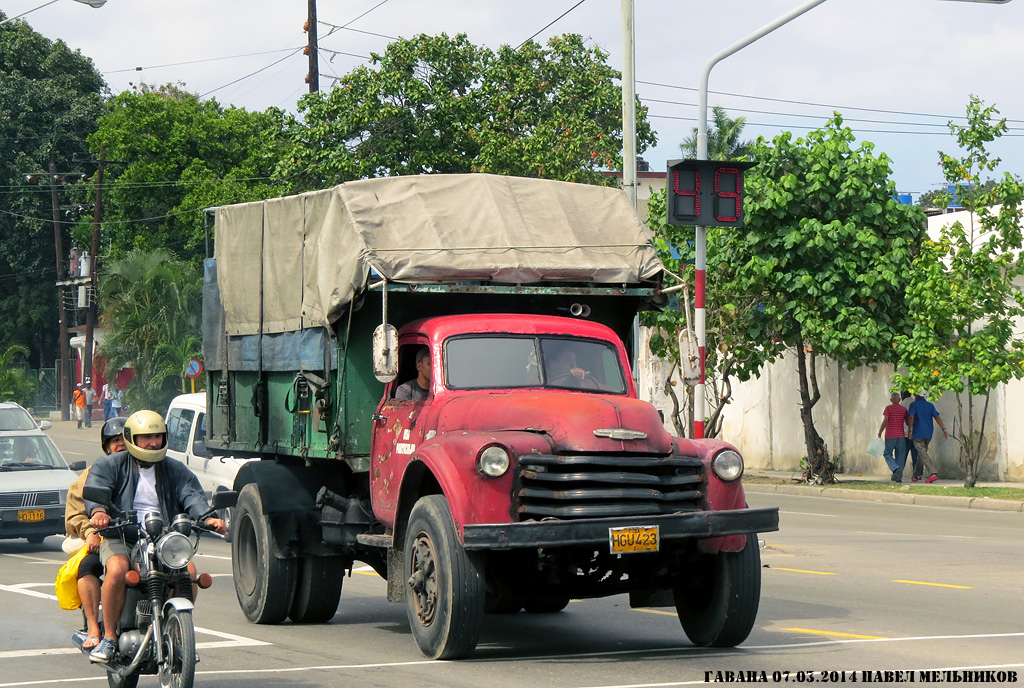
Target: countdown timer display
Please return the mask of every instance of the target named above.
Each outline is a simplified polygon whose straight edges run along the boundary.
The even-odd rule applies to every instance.
[[[667,162],[667,216],[669,224],[686,226],[690,225],[728,227],[743,227],[743,179],[744,171],[754,166],[752,162],[720,161],[687,159]]]

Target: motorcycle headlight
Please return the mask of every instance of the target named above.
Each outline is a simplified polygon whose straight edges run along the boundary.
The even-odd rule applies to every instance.
[[[166,566],[172,569],[181,569],[187,566],[194,554],[192,542],[187,536],[176,532],[170,532],[160,539],[156,547],[156,553],[159,560]]]
[[[478,469],[483,475],[494,478],[499,477],[505,473],[509,468],[511,459],[508,451],[502,447],[497,445],[490,445],[482,450],[479,454],[477,460]]]
[[[734,481],[742,476],[743,470],[743,461],[740,455],[736,451],[730,450],[724,450],[715,455],[712,462],[712,467],[715,474],[722,480],[728,482]]]

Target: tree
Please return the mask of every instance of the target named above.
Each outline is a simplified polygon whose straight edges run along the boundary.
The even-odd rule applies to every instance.
[[[790,132],[776,137],[770,145],[761,137],[751,148],[758,165],[746,177],[745,229],[724,236],[720,254],[707,272],[717,271],[725,293],[735,300],[723,307],[736,313],[732,326],[745,332],[741,341],[761,342],[763,359],[783,347],[793,352],[796,358],[808,480],[831,483],[834,469],[824,442],[814,426],[813,409],[821,396],[816,374],[818,358],[823,356],[852,367],[875,362],[895,362],[895,338],[908,332],[911,326],[903,296],[913,255],[926,231],[921,207],[897,204],[888,156],[875,154],[869,141],[853,148],[854,135],[837,112],[824,127],[794,141]]]
[[[341,78],[331,93],[305,95],[298,105],[303,118],[290,118],[286,129],[293,147],[278,167],[279,175],[292,181],[297,191],[315,189],[355,179],[406,174],[487,172],[595,183],[610,183],[601,170],[621,165],[621,91],[615,81],[620,75],[606,64],[607,54],[600,49],[585,47],[581,36],[571,35],[551,39],[546,48],[530,40],[518,48],[503,46],[497,53],[471,44],[465,35],[441,36],[421,35],[391,43],[383,55],[373,53],[370,66],[360,66]],[[637,112],[638,150],[643,151],[654,139],[642,105]]]
[[[109,370],[133,367],[137,373],[125,392],[135,408],[163,409],[182,386],[185,367],[191,357],[200,355],[202,280],[198,270],[189,263],[176,259],[166,248],[147,252],[134,249],[109,264],[100,288],[101,321],[108,334],[101,347],[101,354],[107,359]]]
[[[103,196],[103,242],[113,256],[122,256],[132,249],[149,250],[167,247],[183,258],[202,258],[204,251],[204,209],[212,206],[270,198],[287,193],[287,187],[273,182],[271,175],[281,148],[282,112],[273,108],[263,112],[250,112],[240,108],[220,106],[215,100],[204,100],[174,84],[154,87],[143,84],[138,90],[121,93],[107,103],[96,132],[88,138],[93,154],[104,147],[110,164],[106,165]],[[91,219],[86,219],[75,229],[80,245],[88,245],[92,230]]]
[[[1024,338],[1017,334],[1015,322],[1024,316],[1024,297],[1015,286],[1015,280],[1024,274],[1024,264],[1017,259],[1022,247],[1021,219],[1024,196],[1020,179],[1006,172],[991,188],[980,183],[980,175],[995,171],[1000,161],[989,154],[985,146],[1007,132],[1006,120],[991,121],[997,110],[972,96],[967,107],[967,125],[948,125],[963,153],[962,159],[939,152],[944,173],[955,186],[961,203],[970,213],[966,225],[957,220],[943,227],[938,238],[924,241],[907,288],[907,303],[913,323],[913,333],[896,337],[900,363],[908,372],[895,376],[894,385],[931,395],[947,391],[956,393],[957,417],[952,436],[960,445],[960,463],[966,471],[965,487],[974,487],[983,450],[991,389],[1008,381],[1024,377]]]
[[[36,390],[36,383],[26,375],[24,369],[18,365],[18,359],[28,355],[28,348],[20,345],[12,345],[0,354],[0,401],[14,401],[24,406],[28,405],[28,401],[34,394]]]
[[[0,141],[0,182],[3,198],[0,208],[0,326],[0,351],[16,343],[30,348],[29,358],[36,366],[52,365],[57,349],[58,330],[54,231],[49,183],[30,185],[26,175],[48,171],[51,160],[59,172],[74,172],[72,156],[87,150],[86,138],[94,129],[101,107],[101,93],[106,84],[90,60],[60,41],[52,41],[33,31],[23,19],[0,25]],[[66,225],[61,225],[64,265],[70,245]],[[65,185],[58,189],[58,204],[66,204]]]
[[[917,203],[923,207],[936,207],[945,208],[953,200],[948,191],[948,187],[944,187],[928,191],[921,194]],[[995,180],[988,179],[979,186],[966,188],[967,193],[976,195],[982,193],[990,192],[997,183]]]
[[[721,106],[713,106],[713,127],[708,130],[708,160],[731,160],[747,158],[753,141],[740,141],[742,131],[746,123],[746,118],[742,116],[732,120]],[[693,127],[691,136],[687,137],[680,145],[681,152],[684,157],[697,158],[697,128]]]

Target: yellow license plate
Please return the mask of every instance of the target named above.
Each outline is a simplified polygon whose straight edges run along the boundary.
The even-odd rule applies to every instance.
[[[18,515],[18,522],[36,522],[45,520],[45,513],[43,509],[35,509],[33,510],[19,510]]]
[[[611,553],[657,552],[660,548],[660,539],[659,526],[641,526],[614,528],[609,528],[610,549]]]

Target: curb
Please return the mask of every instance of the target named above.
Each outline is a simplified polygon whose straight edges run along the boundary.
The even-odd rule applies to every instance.
[[[975,497],[927,495],[892,492],[878,492],[872,491],[797,485],[743,484],[744,491],[752,493],[774,493],[826,497],[858,501],[926,505],[1024,513],[1024,501],[994,499],[985,497]]]

